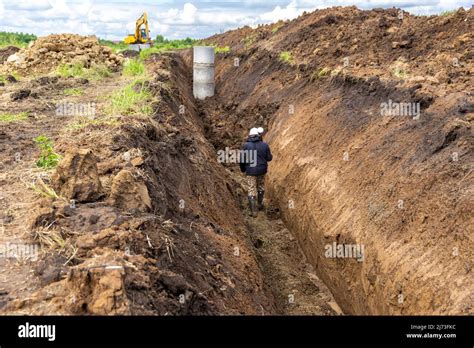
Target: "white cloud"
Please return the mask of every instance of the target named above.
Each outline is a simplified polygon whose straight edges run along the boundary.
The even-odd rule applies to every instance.
[[[30,32],[39,35],[46,35],[50,33],[73,32],[80,34],[94,34],[109,39],[122,40],[128,32],[133,32],[136,20],[144,10],[148,12],[151,33],[153,37],[159,34],[172,38],[183,38],[188,36],[198,38],[206,37],[216,33],[246,25],[254,26],[260,23],[266,23],[295,18],[305,11],[326,7],[355,5],[360,8],[367,9],[378,7],[400,7],[417,14],[431,14],[462,7],[469,8],[472,0],[275,0],[271,1],[249,0],[212,2],[208,0],[189,0],[180,7],[176,7],[177,1],[163,1],[141,0],[137,3],[130,0],[118,0],[112,1],[96,0],[0,0],[0,31],[15,31]]]
[[[264,13],[259,16],[260,20],[264,22],[275,22],[281,20],[293,19],[297,17],[306,10],[298,6],[298,0],[293,0],[284,8],[279,7],[281,6],[276,6],[273,11]]]
[[[38,0],[34,1],[24,0],[17,0],[15,1],[5,1],[6,6],[6,9],[11,10],[15,10],[38,11],[42,11],[47,10],[51,8],[51,5],[48,0]]]
[[[196,21],[197,13],[197,9],[194,5],[190,3],[186,3],[183,8],[183,10],[180,17],[183,23],[187,24],[191,24],[195,22]]]

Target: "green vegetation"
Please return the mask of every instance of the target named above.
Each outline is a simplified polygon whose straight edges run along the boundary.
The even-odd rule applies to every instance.
[[[109,40],[99,39],[99,43],[104,46],[110,47],[113,51],[115,53],[125,50],[128,48],[128,45],[123,42],[124,41],[118,42],[114,42]]]
[[[152,102],[152,95],[145,85],[145,81],[136,80],[124,87],[124,88],[113,93],[110,97],[109,103],[106,108],[106,113],[112,116],[122,115],[139,116],[150,116],[152,113],[151,100]]]
[[[444,11],[440,13],[440,16],[449,16],[457,12],[455,11],[457,10],[452,10],[448,11]]]
[[[172,40],[164,39],[162,35],[158,35],[157,40],[153,43],[153,47],[146,49],[140,50],[140,59],[145,60],[149,58],[153,54],[158,54],[163,52],[184,49],[191,48],[198,41],[190,38],[179,40]]]
[[[289,64],[292,65],[294,64],[294,59],[290,51],[284,51],[280,53],[279,58],[281,61]]]
[[[68,88],[63,91],[63,94],[67,96],[80,96],[84,94],[84,90],[80,88]]]
[[[62,64],[58,67],[57,72],[60,76],[65,77],[75,77],[75,78],[79,77],[83,77],[85,73],[84,71],[85,69],[82,63],[76,63],[74,64]]]
[[[76,117],[74,121],[66,127],[66,130],[70,130],[70,131],[83,129],[90,125],[94,125],[99,126],[103,125],[108,126],[116,126],[120,124],[119,120],[115,117],[108,117],[100,119],[95,119],[88,117],[80,116],[82,117]]]
[[[217,46],[216,48],[215,46],[215,53],[218,54],[225,54],[230,52],[230,47],[228,46],[221,47]]]
[[[7,113],[0,113],[0,123],[14,122],[25,120],[27,119],[29,115],[28,112],[21,112],[17,114]]]
[[[256,36],[254,35],[250,35],[241,40],[245,45],[247,47],[253,44],[256,40]]]
[[[284,25],[285,24],[277,24],[271,29],[271,33],[274,34],[280,30]]]
[[[46,184],[41,180],[38,181],[41,181],[37,184],[34,183],[29,185],[29,186],[34,192],[40,196],[48,198],[53,198],[55,199],[59,198],[59,197],[53,188],[52,188]]]
[[[155,46],[166,45],[170,45],[176,48],[179,48],[184,46],[189,47],[196,43],[197,40],[188,37],[184,39],[172,40],[167,39],[165,38],[161,35],[157,35],[157,36],[154,42]]]
[[[177,40],[170,40],[165,38],[161,35],[158,35],[153,43],[153,47],[146,49],[140,50],[140,57],[143,61],[148,58],[155,53],[160,53],[166,51],[189,48],[199,42],[196,40],[189,38]],[[103,45],[109,47],[116,53],[123,51],[128,49],[128,45],[123,42],[112,42],[114,41],[100,39],[99,42]]]
[[[32,34],[18,33],[0,32],[0,48],[2,48],[8,46],[12,46],[23,47],[27,46],[30,42],[36,40],[36,36]]]
[[[85,78],[93,80],[97,80],[111,76],[111,72],[107,67],[103,66],[96,66],[89,68],[85,68],[82,63],[75,63],[73,64],[63,64],[58,67],[57,70],[58,75],[66,78],[70,77],[79,78]]]
[[[54,168],[59,162],[61,158],[60,154],[55,153],[53,149],[53,143],[49,138],[44,135],[41,135],[34,139],[41,152],[40,154],[40,158],[36,161],[36,165],[41,168],[48,169]]]
[[[140,76],[144,76],[146,72],[145,66],[142,60],[140,59],[130,59],[125,62],[123,69],[123,72],[125,75],[138,77]]]
[[[311,76],[310,80],[313,81],[324,78],[330,75],[331,74],[331,70],[329,68],[325,67],[315,71]]]
[[[18,73],[16,72],[12,72],[9,74],[15,78],[15,80],[20,81],[21,78],[20,77]],[[7,83],[9,83],[6,76],[4,75],[0,75],[0,82]]]
[[[402,66],[395,66],[392,71],[393,75],[400,79],[406,79],[408,76],[408,74]]]

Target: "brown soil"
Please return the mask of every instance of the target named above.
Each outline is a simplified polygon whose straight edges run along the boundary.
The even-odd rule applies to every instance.
[[[217,96],[196,103],[191,92],[191,51],[154,55],[147,63],[150,79],[145,85],[153,97],[151,117],[109,114],[106,107],[110,94],[132,81],[118,72],[98,81],[59,78],[51,74],[60,63],[71,63],[88,49],[74,50],[69,38],[61,47],[53,45],[58,39],[39,40],[29,49],[48,48],[40,52],[53,60],[48,67],[28,59],[23,71],[50,75],[0,86],[0,113],[29,112],[26,120],[0,125],[1,244],[12,242],[41,245],[39,261],[1,258],[0,311],[6,314],[141,314],[153,315],[261,314],[456,314],[473,313],[471,211],[473,143],[472,130],[472,10],[441,17],[415,17],[405,13],[401,21],[396,10],[361,11],[354,8],[336,8],[308,13],[293,21],[251,29],[247,27],[210,38],[207,42],[230,47],[230,52],[216,57]],[[260,125],[269,130],[265,136],[274,153],[267,180],[266,210],[253,219],[246,215],[246,186],[237,166],[217,163],[216,150],[239,146],[251,126]],[[39,152],[32,139],[41,134],[48,136],[63,159],[55,170],[45,171],[35,167]],[[420,102],[421,118],[380,116],[380,104],[389,100]],[[364,260],[325,258],[325,247],[334,243],[365,245]],[[96,103],[96,116],[88,119],[57,115],[56,107],[60,102]],[[108,59],[119,70],[120,62],[89,38],[73,37],[101,54],[87,56],[91,66]],[[65,97],[64,89],[83,88],[84,95]],[[61,52],[71,52],[72,61],[62,59]],[[291,59],[279,59],[284,50]]]
[[[251,126],[260,125],[270,129],[266,137],[272,147],[275,159],[270,166],[267,184],[287,226],[296,238],[319,276],[326,283],[345,312],[359,314],[472,314],[474,302],[471,272],[472,226],[473,148],[472,125],[472,9],[447,16],[417,17],[405,13],[402,21],[395,10],[362,11],[354,8],[333,8],[304,15],[274,31],[275,26],[265,26],[252,30],[245,28],[209,38],[209,43],[230,47],[231,54],[221,55],[216,62],[217,95],[206,102],[208,133],[215,147],[236,146]],[[407,116],[380,116],[381,103],[389,101],[421,103],[420,120]],[[356,244],[365,246],[364,261],[325,257],[326,245],[339,244]],[[292,59],[286,62],[278,58],[283,51],[291,52]]]
[[[13,46],[10,46],[0,49],[0,65],[4,63],[8,58],[10,56],[14,54],[20,50],[18,47]]]
[[[178,57],[162,55],[154,58],[149,67],[154,76],[148,87],[157,99],[153,118],[121,116],[117,125],[107,125],[104,110],[107,95],[125,84],[126,80],[117,75],[97,82],[49,77],[7,85],[2,91],[2,112],[18,113],[25,110],[30,116],[27,120],[7,124],[2,130],[2,142],[7,150],[2,153],[5,212],[14,212],[4,216],[6,234],[15,237],[17,243],[42,245],[39,261],[8,259],[11,265],[1,269],[5,281],[1,284],[3,313],[58,314],[260,314],[281,313],[276,306],[271,287],[276,282],[266,282],[257,262],[252,243],[235,191],[237,186],[216,159],[214,149],[207,142],[191,96],[189,73]],[[56,170],[48,172],[33,168],[38,152],[32,139],[43,133],[55,142],[55,150],[64,156]],[[98,114],[90,124],[78,129],[76,118],[56,116],[56,107],[60,102],[95,103]],[[84,89],[84,95],[64,98],[63,90],[73,87]],[[37,191],[53,188],[58,198],[38,198]],[[178,112],[180,104],[188,110],[183,115]],[[11,98],[20,94],[27,94],[22,98]],[[20,153],[21,160],[16,160],[15,153]],[[27,189],[35,184],[36,191]]]

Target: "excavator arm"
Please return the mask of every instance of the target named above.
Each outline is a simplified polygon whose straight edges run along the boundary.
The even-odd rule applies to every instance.
[[[136,21],[135,37],[139,39],[138,40],[139,43],[147,43],[150,41],[150,37],[149,26],[147,18],[147,14],[146,12],[142,14],[142,16]],[[145,28],[141,29],[143,25]]]
[[[147,13],[146,12],[142,14],[142,16],[136,21],[135,30],[135,34],[133,35],[131,34],[127,36],[123,41],[127,44],[144,44],[151,43],[151,39],[150,34],[148,21],[147,17]]]

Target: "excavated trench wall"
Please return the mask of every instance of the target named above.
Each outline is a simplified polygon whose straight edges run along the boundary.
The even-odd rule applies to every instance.
[[[472,141],[468,125],[456,110],[465,100],[464,93],[459,93],[434,100],[413,90],[405,90],[379,80],[346,76],[312,81],[307,73],[279,62],[274,52],[254,51],[218,57],[216,64],[216,97],[206,102],[216,108],[213,119],[217,145],[237,145],[235,137],[242,140],[249,128],[255,124],[267,126],[269,131],[265,139],[270,143],[274,156],[267,178],[267,188],[274,202],[279,206],[287,226],[297,238],[304,252],[346,313],[361,314],[458,314],[473,313],[471,265],[469,258],[472,241],[469,237],[469,186],[473,184],[469,172],[469,164],[472,160]],[[389,99],[398,100],[409,98],[420,102],[423,115],[422,119],[380,117],[380,103]],[[353,245],[364,253],[351,258],[349,254],[327,254],[336,245]],[[461,160],[452,162],[453,151]],[[224,140],[217,140],[217,134],[225,134]],[[234,65],[235,57],[239,57],[239,66]]]

